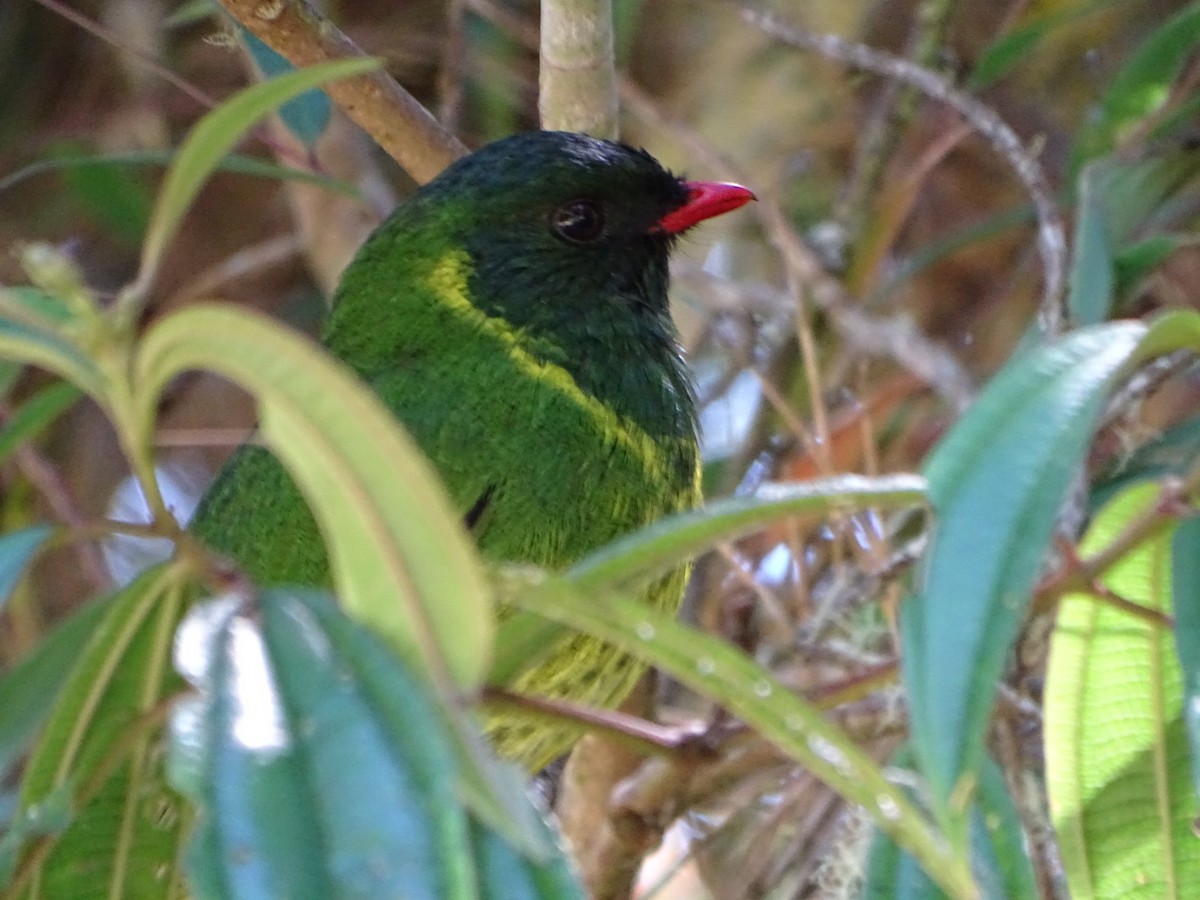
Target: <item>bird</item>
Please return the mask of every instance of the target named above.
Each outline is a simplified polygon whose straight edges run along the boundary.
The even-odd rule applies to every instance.
[[[700,502],[700,457],[694,394],[668,304],[668,258],[680,235],[699,222],[738,208],[755,197],[742,185],[688,180],[670,172],[642,148],[568,132],[532,131],[497,140],[458,160],[410,196],[367,238],[341,276],[320,340],[372,388],[430,459],[485,560],[561,570],[614,539]],[[316,522],[283,466],[264,448],[248,443],[235,451],[201,501],[190,530],[260,584],[329,585],[329,567]],[[604,707],[616,706],[633,687],[644,667],[615,647],[579,634],[564,642],[511,686],[513,690]],[[579,729],[506,712],[489,717],[484,727],[498,752],[536,772],[565,752],[579,735]],[[644,589],[645,604],[674,612],[681,602],[688,571],[684,565]]]

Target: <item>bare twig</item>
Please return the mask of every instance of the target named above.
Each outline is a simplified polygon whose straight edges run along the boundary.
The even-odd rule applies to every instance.
[[[857,69],[870,72],[911,85],[926,95],[955,109],[1009,163],[1031,197],[1038,218],[1038,244],[1044,270],[1044,285],[1040,308],[1040,324],[1048,335],[1057,335],[1065,325],[1065,296],[1066,242],[1063,224],[1046,177],[1038,161],[1026,150],[1018,136],[993,110],[933,72],[891,55],[832,35],[808,32],[767,11],[742,4],[743,19],[776,38],[795,47],[813,51]]]
[[[214,298],[224,286],[239,279],[280,265],[296,257],[300,250],[300,243],[294,235],[284,235],[262,241],[228,256],[194,276],[165,303],[168,308],[201,298]]]
[[[794,307],[797,301],[802,305],[797,318],[804,319],[803,307],[809,299],[830,318],[831,323],[851,347],[864,353],[892,358],[926,382],[955,409],[960,411],[968,405],[973,395],[972,380],[953,355],[920,332],[912,323],[903,318],[877,319],[861,311],[840,282],[826,271],[816,255],[801,239],[784,213],[769,197],[761,197],[752,209],[780,254],[789,278],[790,295],[782,298]],[[666,129],[719,177],[736,181],[747,181],[744,174],[732,163],[713,151],[710,145],[685,124],[669,116],[648,96],[629,80],[621,81],[621,99],[628,110],[650,124]],[[809,394],[816,412],[823,408],[824,400]],[[818,435],[823,435],[819,422],[815,422]],[[810,392],[820,380],[810,383]]]
[[[119,35],[97,22],[85,16],[58,0],[36,0],[39,4],[124,52],[203,107],[212,108],[217,104],[214,99],[185,80],[149,54],[131,45]]]
[[[468,150],[455,137],[445,130],[425,108],[384,72],[378,71],[330,83],[324,88],[334,101],[419,183],[427,182]],[[257,0],[220,0],[226,10],[253,34],[299,68],[338,59],[362,56],[362,52],[350,39],[317,13],[303,0],[278,0],[268,3]]]

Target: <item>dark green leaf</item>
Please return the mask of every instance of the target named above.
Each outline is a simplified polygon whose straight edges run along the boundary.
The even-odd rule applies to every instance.
[[[68,191],[76,196],[84,208],[117,237],[130,244],[136,245],[146,229],[153,200],[151,192],[143,181],[125,167],[112,164],[97,164],[84,167],[67,167],[62,170]]]
[[[239,898],[334,898],[579,897],[578,890],[561,881],[558,893],[535,893],[534,886],[563,872],[561,859],[541,869],[476,825],[477,858],[472,858],[470,821],[457,792],[458,775],[444,718],[424,683],[409,672],[379,639],[342,614],[327,595],[307,590],[271,590],[252,608],[230,598],[200,606],[184,623],[176,658],[202,695],[181,710],[176,722],[176,784],[193,794],[204,812],[189,856],[191,877],[200,896]]]
[[[55,838],[39,838],[26,851],[20,869],[28,898],[87,900],[115,897],[152,900],[181,896],[181,874],[176,866],[187,818],[182,802],[166,785],[163,775],[162,728],[168,697],[181,687],[169,670],[169,653],[183,598],[170,569],[158,569],[144,574],[113,597],[76,660],[27,767],[21,791],[22,815],[30,815],[50,799],[69,791],[73,819]]]
[[[919,594],[902,604],[903,669],[910,705],[914,747],[932,789],[935,810],[949,815],[950,798],[962,778],[970,778],[982,762],[986,729],[996,685],[1048,547],[1056,519],[1072,480],[1076,477],[1108,390],[1137,352],[1147,329],[1139,323],[1118,323],[1083,330],[1015,359],[993,379],[972,407],[935,449],[925,468],[937,521],[935,537],[925,563]]]
[[[978,60],[968,82],[970,88],[977,91],[982,90],[1004,77],[1033,52],[1056,23],[1055,19],[1047,18],[1034,22],[1002,36],[987,47]]]
[[[82,607],[43,638],[32,652],[0,677],[0,774],[7,772],[32,739],[53,708],[57,697],[82,649],[111,603],[112,598],[104,598]]]
[[[1019,816],[1009,794],[1004,773],[989,756],[982,767],[978,803],[971,809],[970,826],[972,868],[982,888],[982,897],[1029,898],[1038,896],[1030,859],[1025,849],[1026,840]],[[911,856],[892,841],[876,829],[867,863],[867,883],[863,897],[869,900],[921,900],[946,897]],[[907,767],[913,764],[912,754],[907,746],[893,759],[893,765]]]
[[[1200,4],[1192,3],[1152,34],[1118,73],[1101,99],[1099,114],[1082,133],[1075,155],[1076,162],[1080,164],[1109,152],[1146,119],[1159,111],[1170,97],[1172,85],[1200,39]]]
[[[74,169],[88,169],[94,167],[165,167],[171,164],[175,155],[173,151],[143,151],[117,154],[100,154],[72,157],[57,157],[32,163],[0,179],[0,193],[27,179],[48,172],[63,172]],[[349,182],[307,170],[285,166],[263,159],[231,153],[218,162],[212,171],[247,175],[312,184],[352,197],[360,196],[358,190]]]
[[[1163,234],[1149,237],[1131,244],[1120,250],[1114,259],[1116,282],[1115,292],[1119,298],[1127,296],[1142,282],[1145,277],[1179,249],[1194,242],[1194,238],[1185,235]]]
[[[1200,517],[1185,520],[1176,528],[1171,548],[1176,650],[1182,671],[1185,697],[1183,705],[1184,717],[1190,748],[1193,791],[1200,797]]]

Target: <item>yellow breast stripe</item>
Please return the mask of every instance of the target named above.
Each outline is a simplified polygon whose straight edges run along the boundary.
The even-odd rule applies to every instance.
[[[424,280],[434,296],[458,317],[497,340],[518,371],[563,395],[582,409],[606,438],[625,449],[640,462],[651,479],[666,476],[664,454],[655,441],[633,422],[619,416],[597,399],[580,388],[570,373],[561,366],[535,358],[520,343],[519,332],[503,319],[489,316],[469,301],[467,289],[471,266],[468,254],[464,250],[452,249],[443,254]]]

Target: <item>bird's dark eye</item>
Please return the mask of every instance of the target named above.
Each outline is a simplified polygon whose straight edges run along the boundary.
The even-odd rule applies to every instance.
[[[591,200],[574,200],[560,206],[551,216],[551,226],[555,233],[569,242],[577,244],[586,244],[595,241],[604,233],[604,213],[600,204]]]

